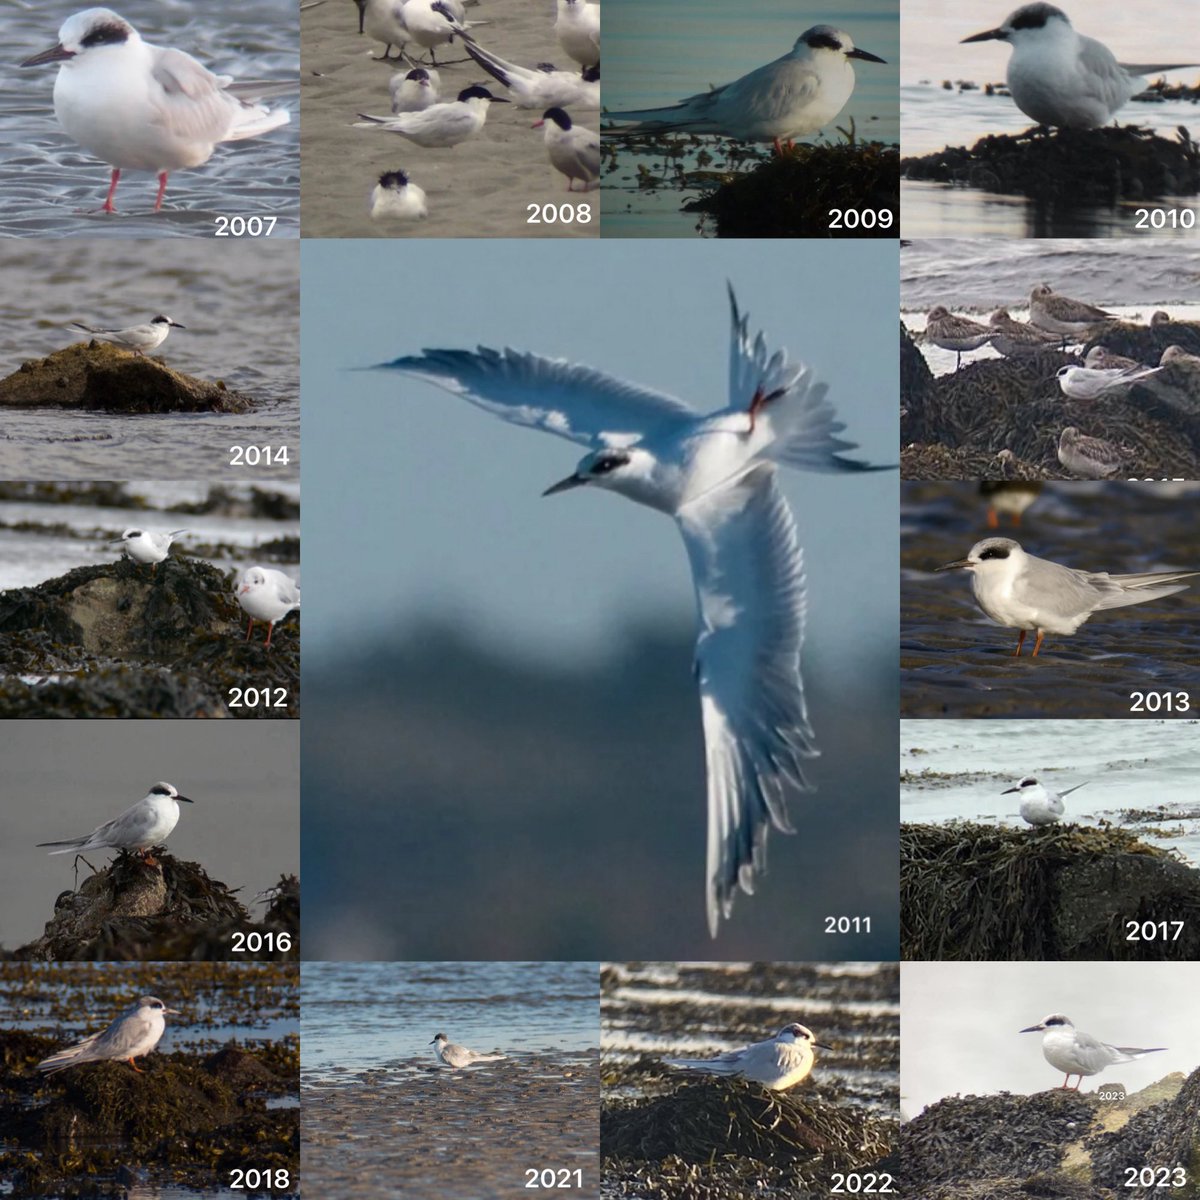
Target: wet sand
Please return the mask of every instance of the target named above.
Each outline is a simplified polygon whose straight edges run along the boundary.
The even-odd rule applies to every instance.
[[[568,193],[566,179],[549,165],[541,130],[530,128],[542,112],[504,104],[491,104],[487,123],[479,136],[449,149],[427,149],[383,130],[351,128],[359,113],[390,114],[388,83],[397,66],[370,60],[385,48],[357,30],[357,8],[343,0],[330,1],[303,12],[301,33],[303,117],[302,162],[302,221],[304,237],[598,237],[599,191]],[[547,61],[566,71],[576,66],[559,47],[554,31],[555,7],[551,0],[490,0],[468,10],[468,20],[489,22],[474,30],[480,44],[500,57],[527,68]],[[419,221],[371,220],[369,196],[381,172],[401,169],[426,192],[430,216]],[[442,79],[439,100],[452,100],[460,89],[482,82],[494,96],[507,96],[504,88],[466,56],[458,42],[438,48],[437,59],[459,64],[437,68]],[[528,224],[527,204],[590,204],[589,223]],[[570,115],[580,124],[595,131],[600,114],[581,110]],[[413,43],[409,48],[415,58],[421,47]]]
[[[527,1195],[528,1169],[582,1171],[582,1186],[563,1191],[573,1197],[595,1196],[598,1191],[598,1052],[571,1056],[569,1068],[556,1055],[531,1055],[461,1071],[431,1065],[364,1072],[348,1084],[313,1084],[304,1088],[302,1175],[308,1193],[357,1200],[403,1196],[408,1200],[438,1200],[449,1195],[478,1200]]]

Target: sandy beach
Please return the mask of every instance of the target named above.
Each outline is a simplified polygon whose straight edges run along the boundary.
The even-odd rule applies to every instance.
[[[395,67],[371,59],[385,50],[382,44],[359,35],[357,9],[345,0],[330,0],[302,13],[302,224],[305,237],[598,237],[599,191],[568,193],[566,179],[549,164],[541,130],[530,128],[543,113],[509,104],[492,104],[486,125],[479,136],[452,148],[424,149],[398,135],[379,130],[351,128],[359,113],[390,114],[388,84]],[[525,68],[552,61],[562,71],[576,68],[556,42],[554,0],[488,0],[468,10],[470,21],[486,22],[473,31],[482,47]],[[418,221],[371,220],[368,197],[381,172],[402,169],[427,195],[429,217]],[[495,95],[506,96],[504,88],[466,56],[457,40],[436,52],[441,76],[440,100],[452,100],[462,88],[483,83]],[[590,221],[529,223],[529,205],[589,204]],[[600,114],[580,111],[576,122],[594,131]],[[420,49],[415,43],[408,47],[415,57]]]

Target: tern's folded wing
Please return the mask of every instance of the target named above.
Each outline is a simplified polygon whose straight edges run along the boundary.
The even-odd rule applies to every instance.
[[[700,629],[695,664],[700,691],[708,776],[708,835],[706,901],[710,931],[715,935],[720,915],[729,916],[737,887],[751,894],[755,873],[764,869],[768,826],[791,833],[785,802],[791,794],[808,788],[801,761],[816,754],[804,700],[799,664],[805,613],[805,588],[801,553],[792,516],[775,482],[775,468],[764,463],[732,483],[680,508],[677,517],[690,559],[697,596]]]
[[[498,351],[480,346],[477,352],[458,350],[425,350],[421,356],[405,356],[372,369],[395,369],[425,380],[462,397],[507,421],[551,433],[595,448],[630,445],[650,431],[672,421],[682,424],[697,416],[685,403],[671,396],[625,382],[588,367],[508,349]]]

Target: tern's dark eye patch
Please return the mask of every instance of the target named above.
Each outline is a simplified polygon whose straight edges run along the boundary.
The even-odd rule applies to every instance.
[[[811,48],[822,48],[835,51],[839,51],[843,49],[842,44],[835,38],[827,34],[816,34],[807,40],[807,45]]]
[[[124,43],[128,38],[128,26],[117,24],[108,23],[93,27],[81,41],[81,47],[88,48],[103,45]]]
[[[1059,10],[1049,5],[1041,4],[1030,6],[1016,14],[1011,22],[1011,28],[1015,30],[1024,29],[1043,28],[1050,17],[1056,14],[1062,15]]]
[[[130,539],[138,538],[142,536],[142,530],[130,529],[125,536]]]
[[[170,789],[161,785],[156,785],[151,790],[151,794],[157,795],[168,796],[172,795]]]
[[[594,463],[592,469],[592,475],[601,475],[609,473],[619,467],[628,463],[629,459],[627,455],[614,453],[598,458]]]
[[[1001,547],[992,547],[981,552],[980,557],[981,562],[991,559],[997,559],[1002,560],[1009,557],[1009,549]]]

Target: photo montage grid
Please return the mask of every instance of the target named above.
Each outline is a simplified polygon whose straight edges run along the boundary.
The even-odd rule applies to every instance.
[[[0,136],[0,763],[0,1197],[202,1200],[219,1194],[321,1200],[806,1200],[873,1195],[928,1200],[1184,1200],[1200,1196],[1200,238],[1200,0],[1015,2],[1011,0],[746,0],[121,0],[119,9],[19,0],[5,7]]]

